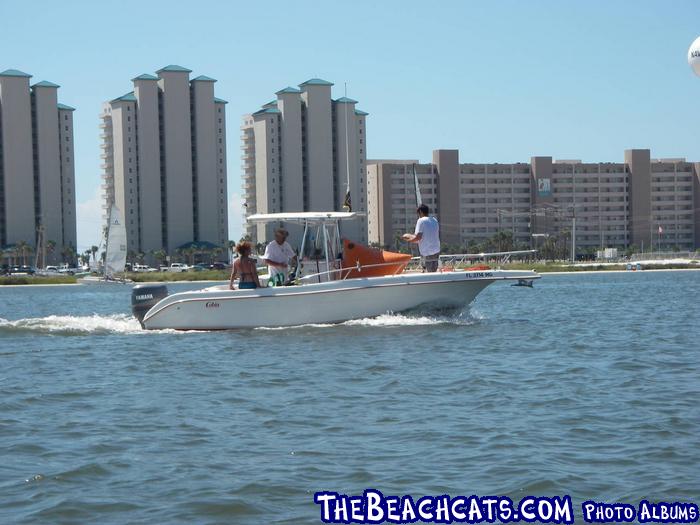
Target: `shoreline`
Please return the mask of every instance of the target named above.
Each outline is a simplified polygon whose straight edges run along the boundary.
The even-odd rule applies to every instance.
[[[183,283],[187,284],[192,283],[201,283],[205,284],[220,283],[227,283],[229,280],[175,280],[173,281],[148,281],[128,283],[124,283],[122,287],[127,287],[131,285],[150,284],[162,284]],[[77,282],[75,283],[54,283],[8,284],[0,285],[0,291],[4,288],[25,287],[36,287],[65,286],[79,286],[89,288],[87,287],[100,286],[98,285],[85,285]],[[108,285],[112,287],[117,285]]]
[[[698,271],[700,268],[671,268],[631,270],[622,269],[612,270],[580,270],[564,271],[542,272],[537,272],[539,276],[554,275],[584,274],[618,273],[631,273],[629,274],[638,273],[663,272],[690,271]]]
[[[573,270],[539,271],[535,270],[539,276],[556,275],[583,274],[585,275],[596,274],[624,273],[674,272],[689,271],[700,271],[700,267],[679,268],[653,268],[637,270],[617,269],[583,270]],[[207,284],[220,284],[228,282],[228,280],[196,280],[148,281],[143,281],[125,284],[124,287],[130,285],[153,284],[175,284],[179,283],[190,284],[196,283]],[[74,286],[90,286],[79,283],[28,283],[26,284],[4,284],[0,285],[0,290],[4,288],[29,287]],[[507,270],[511,268],[495,266],[494,269],[500,269]]]
[[[201,283],[205,284],[216,283],[225,283],[229,280],[175,280],[173,281],[148,281],[128,283],[125,283],[121,286],[126,287],[131,285],[150,284],[161,284],[184,283]],[[4,288],[19,287],[37,287],[60,286],[80,286],[85,287],[100,286],[98,285],[87,285],[75,282],[77,283],[48,283],[14,284],[4,284],[0,285],[0,291]],[[113,287],[117,285],[109,285]]]

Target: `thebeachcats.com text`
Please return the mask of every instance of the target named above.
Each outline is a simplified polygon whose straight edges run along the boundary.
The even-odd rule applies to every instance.
[[[462,496],[436,495],[414,498],[409,495],[395,496],[385,496],[380,490],[368,489],[361,495],[347,495],[329,491],[315,492],[314,501],[320,508],[320,518],[323,523],[358,523],[369,524],[390,523],[394,524],[415,523],[512,523],[517,522],[536,523],[573,524],[576,518],[570,495],[554,496],[527,496],[515,501],[505,496]],[[598,502],[589,500],[581,503],[580,523],[696,523],[700,518],[698,506],[690,502],[652,502],[643,500],[637,504]]]

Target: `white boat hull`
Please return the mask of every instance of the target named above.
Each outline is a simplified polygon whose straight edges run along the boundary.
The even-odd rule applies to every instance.
[[[148,311],[143,320],[143,326],[148,329],[167,329],[202,330],[290,326],[306,324],[343,322],[352,319],[377,316],[387,312],[399,312],[425,305],[449,307],[463,307],[471,303],[486,286],[497,280],[539,278],[534,272],[489,270],[485,271],[403,274],[393,276],[353,279],[296,286],[242,290],[209,289],[173,294],[161,300]]]

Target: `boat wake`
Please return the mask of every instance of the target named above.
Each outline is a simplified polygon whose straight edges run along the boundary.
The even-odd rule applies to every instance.
[[[98,335],[121,334],[140,334],[153,333],[154,331],[148,331],[142,329],[138,321],[130,315],[125,314],[103,315],[94,314],[90,316],[63,316],[53,315],[45,317],[20,319],[13,321],[0,318],[0,333],[19,333],[23,332],[40,333],[55,335]],[[156,333],[171,332],[167,331],[156,331]]]
[[[486,318],[478,312],[469,309],[461,310],[447,309],[449,310],[436,309],[427,313],[423,311],[419,312],[388,313],[373,317],[350,320],[342,323],[306,324],[289,327],[262,327],[255,330],[280,330],[317,328],[348,327],[389,327],[432,326],[443,324],[447,325],[466,326],[474,325]]]
[[[482,318],[476,316],[467,312],[437,313],[430,315],[420,315],[408,313],[399,314],[389,313],[372,318],[366,318],[348,321],[342,324],[346,326],[388,327],[399,326],[429,326],[442,324],[461,325],[466,326],[478,323]]]
[[[204,331],[180,331],[171,329],[157,330],[144,330],[133,316],[126,314],[100,315],[94,314],[90,316],[64,316],[54,315],[36,318],[28,318],[11,321],[0,317],[0,334],[19,334],[26,333],[71,336],[94,335],[125,335],[207,333]],[[254,330],[268,331],[319,328],[356,327],[398,327],[447,325],[468,326],[478,323],[485,318],[477,312],[466,309],[462,311],[443,311],[439,310],[382,314],[376,317],[351,320],[341,323],[312,323],[288,327],[261,327]]]

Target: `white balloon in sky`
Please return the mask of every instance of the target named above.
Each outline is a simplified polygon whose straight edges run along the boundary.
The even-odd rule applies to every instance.
[[[691,67],[696,75],[700,76],[700,36],[693,41],[693,42],[689,48],[688,53],[688,62]]]

